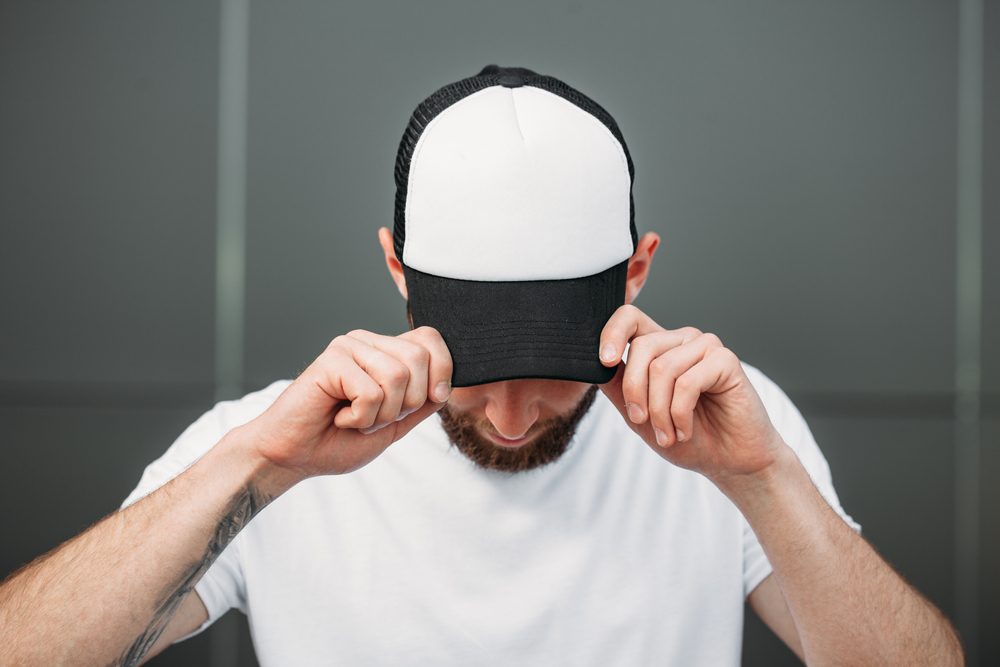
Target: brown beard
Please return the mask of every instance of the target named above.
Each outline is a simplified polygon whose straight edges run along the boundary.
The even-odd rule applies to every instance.
[[[481,468],[506,472],[522,472],[546,465],[558,459],[568,449],[579,422],[593,404],[598,387],[592,384],[578,403],[568,415],[561,415],[547,420],[542,429],[531,441],[518,447],[504,447],[493,443],[481,434],[475,419],[466,414],[450,411],[448,404],[438,411],[445,431],[452,445]],[[484,423],[484,430],[489,430],[490,424]]]

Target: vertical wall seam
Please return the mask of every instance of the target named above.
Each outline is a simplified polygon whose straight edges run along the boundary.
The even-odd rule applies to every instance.
[[[955,563],[956,621],[966,649],[969,664],[978,664],[979,634],[979,547],[981,428],[982,283],[982,213],[983,9],[982,0],[960,0],[959,8],[957,115],[956,207],[955,438]]]
[[[249,10],[248,0],[221,0],[220,9],[217,140],[215,355],[215,401],[238,398],[243,394],[244,370],[245,246],[246,224],[246,171]],[[239,619],[230,614],[215,623],[210,636],[209,663],[212,667],[236,667],[239,646]]]
[[[221,0],[219,70],[217,174],[216,319],[215,366],[216,401],[241,396],[243,389],[245,258],[246,156],[249,6],[247,0]]]

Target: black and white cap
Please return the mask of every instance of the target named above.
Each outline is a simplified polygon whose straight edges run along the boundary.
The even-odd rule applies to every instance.
[[[632,193],[634,166],[616,122],[600,105],[557,79],[528,70],[489,65],[478,74],[440,88],[415,109],[400,143],[395,168],[396,194],[394,228],[394,253],[403,265],[414,326],[431,325],[441,333],[454,359],[452,385],[460,387],[516,378],[550,378],[604,384],[615,374],[598,358],[599,334],[615,309],[624,303],[627,262],[637,244]]]

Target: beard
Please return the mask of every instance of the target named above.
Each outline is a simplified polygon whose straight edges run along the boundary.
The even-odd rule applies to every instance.
[[[580,421],[594,402],[598,386],[592,384],[578,403],[569,414],[552,417],[542,425],[541,431],[529,443],[516,447],[506,447],[495,444],[481,434],[492,427],[487,420],[479,423],[469,415],[451,410],[447,404],[438,411],[442,424],[451,444],[480,468],[512,473],[525,471],[541,467],[555,461],[567,451]]]

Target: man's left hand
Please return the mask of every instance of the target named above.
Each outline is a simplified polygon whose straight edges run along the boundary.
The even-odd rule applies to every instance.
[[[775,463],[787,447],[773,426],[759,396],[747,377],[736,354],[724,346],[716,335],[690,327],[672,330],[665,329],[636,307],[626,304],[617,309],[601,332],[600,360],[607,366],[619,365],[615,377],[601,387],[634,431],[661,456],[672,463],[701,473],[716,483],[726,478],[763,472]],[[620,362],[626,343],[630,344],[626,362]]]

